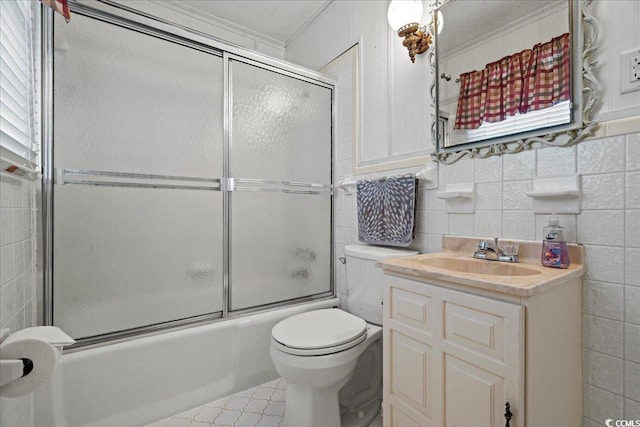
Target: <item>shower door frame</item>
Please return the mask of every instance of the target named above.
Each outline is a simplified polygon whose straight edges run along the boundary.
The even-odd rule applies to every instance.
[[[223,58],[223,169],[218,191],[222,191],[223,215],[222,221],[223,255],[222,311],[149,325],[78,339],[71,349],[112,343],[117,340],[127,340],[141,335],[181,328],[248,315],[285,306],[332,298],[336,295],[334,272],[334,221],[333,172],[336,113],[335,102],[335,80],[326,75],[219,40],[199,31],[165,20],[108,0],[96,0],[79,3],[74,0],[69,0],[70,10],[74,13],[202,51]],[[230,202],[229,192],[234,190],[234,178],[229,177],[229,150],[231,141],[230,80],[230,60],[239,61],[329,89],[331,93],[331,110],[330,185],[304,184],[302,189],[293,192],[308,194],[330,194],[330,284],[329,291],[307,296],[231,311],[230,292]],[[53,158],[53,130],[54,118],[53,77],[53,11],[42,6],[42,139],[42,250],[40,256],[42,260],[42,325],[53,325],[53,197],[55,177]],[[285,183],[299,187],[300,183]],[[292,192],[284,189],[274,191]],[[261,181],[268,184],[273,181]]]

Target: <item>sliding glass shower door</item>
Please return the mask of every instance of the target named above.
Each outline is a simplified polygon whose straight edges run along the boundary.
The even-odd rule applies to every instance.
[[[56,16],[53,26],[53,114],[52,159],[47,162],[55,176],[49,198],[53,226],[44,232],[52,242],[46,258],[51,264],[52,273],[47,281],[49,321],[86,344],[180,324],[226,316],[293,301],[332,295],[331,230],[332,85],[308,72],[259,57],[235,48],[235,53],[141,25],[76,4],[71,26]]]
[[[331,89],[246,62],[231,60],[229,65],[231,110],[229,170],[234,180],[234,191],[230,194],[231,252],[230,278],[231,282],[230,309],[236,310],[299,298],[330,291],[331,275]]]
[[[219,185],[223,166],[223,61],[221,56],[83,16],[74,14],[72,26],[56,16],[54,47],[54,166],[56,173],[54,191],[53,322],[77,339],[218,312],[223,310],[223,203]]]

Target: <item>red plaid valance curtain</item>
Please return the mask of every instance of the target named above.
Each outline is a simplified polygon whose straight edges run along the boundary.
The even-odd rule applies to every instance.
[[[531,48],[488,64],[483,70],[464,73],[460,76],[460,92],[458,100],[454,129],[476,129],[484,122],[499,122],[511,116],[549,107],[559,102],[570,99],[570,45],[569,34],[565,33],[545,43],[535,45]]]

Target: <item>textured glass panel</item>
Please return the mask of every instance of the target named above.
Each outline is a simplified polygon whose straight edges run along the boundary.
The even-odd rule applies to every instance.
[[[331,91],[326,88],[254,66],[235,61],[231,62],[233,108],[230,172],[234,178],[249,178],[327,184],[331,184]]]
[[[331,204],[329,195],[306,195],[281,193],[233,192],[232,196],[231,225],[231,309],[236,310],[330,291],[330,271]]]
[[[219,311],[222,309],[222,247],[221,226],[222,196],[220,192],[197,190],[159,190],[68,185],[55,185],[56,207],[54,222],[54,323],[75,338],[79,338]]]
[[[222,61],[219,57],[76,14],[72,26],[56,18],[54,48],[54,161],[57,168],[211,178],[220,178],[222,174],[223,106]],[[56,185],[54,191],[54,323],[78,338],[215,312],[222,310],[222,194],[213,191]]]
[[[219,57],[76,14],[72,24],[67,25],[62,18],[56,17],[55,30],[54,75],[55,116],[54,133],[56,167],[63,168],[220,178],[222,169],[222,110],[223,104],[222,61]]]

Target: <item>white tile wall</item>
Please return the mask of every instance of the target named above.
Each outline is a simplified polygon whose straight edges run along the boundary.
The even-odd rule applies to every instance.
[[[640,326],[627,323],[624,328],[625,330],[625,346],[624,350],[625,350],[624,356],[626,360],[637,363],[640,363]]]
[[[501,237],[508,239],[535,240],[535,215],[529,211],[504,211],[503,214],[502,233],[495,235]]]
[[[625,197],[626,203],[625,207],[628,209],[640,209],[640,172],[629,172],[626,174]]]
[[[538,177],[543,176],[568,175],[576,173],[576,168],[575,147],[550,147],[542,150],[537,150],[535,163]]]
[[[624,286],[620,284],[599,282],[585,280],[583,284],[583,289],[584,301],[583,308],[586,313],[603,318],[620,321],[624,321]]]
[[[633,363],[635,362],[626,361],[624,366],[625,372],[624,392],[626,397],[637,402],[640,402],[640,363]],[[638,419],[637,414],[634,414],[634,419]]]
[[[583,359],[584,363],[584,378],[585,382],[599,388],[620,396],[623,391],[624,364],[622,359],[593,351],[585,351]]]
[[[499,210],[502,205],[502,197],[503,187],[501,182],[490,182],[488,183],[482,183],[476,184],[476,210]]]
[[[423,252],[440,251],[440,240],[443,234],[535,240],[542,239],[542,227],[548,223],[549,215],[536,215],[531,212],[531,200],[523,194],[531,190],[534,177],[581,173],[584,193],[582,212],[577,215],[559,215],[560,222],[565,228],[567,240],[585,245],[587,271],[584,283],[584,425],[601,425],[606,418],[640,417],[640,355],[640,247],[640,148],[640,135],[634,134],[618,137],[585,141],[573,147],[543,148],[495,159],[466,159],[451,165],[439,165],[440,186],[447,182],[468,182],[475,179],[477,190],[477,209],[475,214],[447,214],[441,200],[435,197],[436,188],[420,191],[417,237],[412,247]],[[350,198],[350,208],[335,217],[339,236],[352,236],[352,241],[342,238],[335,254],[342,257],[342,244],[357,243],[355,196],[346,196],[339,190],[336,198]],[[336,280],[340,295],[346,293],[343,272],[339,271]],[[386,174],[404,173],[410,170],[395,170]],[[344,153],[350,152],[344,147],[337,151]],[[344,176],[337,174],[335,179],[339,181]],[[337,140],[337,144],[351,144]],[[343,228],[354,228],[351,233]],[[337,270],[344,270],[340,263]]]
[[[521,181],[506,181],[502,183],[503,189],[503,194],[502,207],[506,210],[525,210],[530,211],[532,207],[531,198],[526,196],[526,193],[533,189],[533,183],[531,179]]]
[[[606,173],[608,174],[586,175],[582,176],[582,208],[586,210],[611,209],[624,209],[624,173]]]
[[[625,150],[626,148],[624,135],[615,137],[591,141],[587,144],[578,144],[577,149],[577,159],[578,173],[582,174],[605,173],[617,172],[625,170]]]
[[[35,246],[34,225],[35,215],[34,184],[0,173],[0,323],[0,327],[9,329],[13,332],[33,325],[35,318],[34,306],[35,302]]]
[[[624,412],[624,399],[619,395],[594,386],[586,382],[583,391],[583,416],[593,421],[597,425],[602,426],[605,419],[622,419]]]
[[[36,278],[35,261],[35,184],[0,173],[0,328],[8,328],[12,332],[35,325],[36,308],[35,287]],[[33,411],[32,396],[28,396],[15,399],[0,398],[0,426],[28,427],[33,425]]]
[[[595,316],[585,315],[583,320],[584,340],[583,344],[585,348],[616,357],[620,359],[624,357],[624,323],[619,321],[610,320],[605,318]]]
[[[624,413],[625,419],[638,419],[638,414],[640,414],[640,402],[631,400],[632,399],[626,399],[624,405]]]
[[[640,249],[630,248],[625,248],[625,284],[630,285],[640,286]]]

